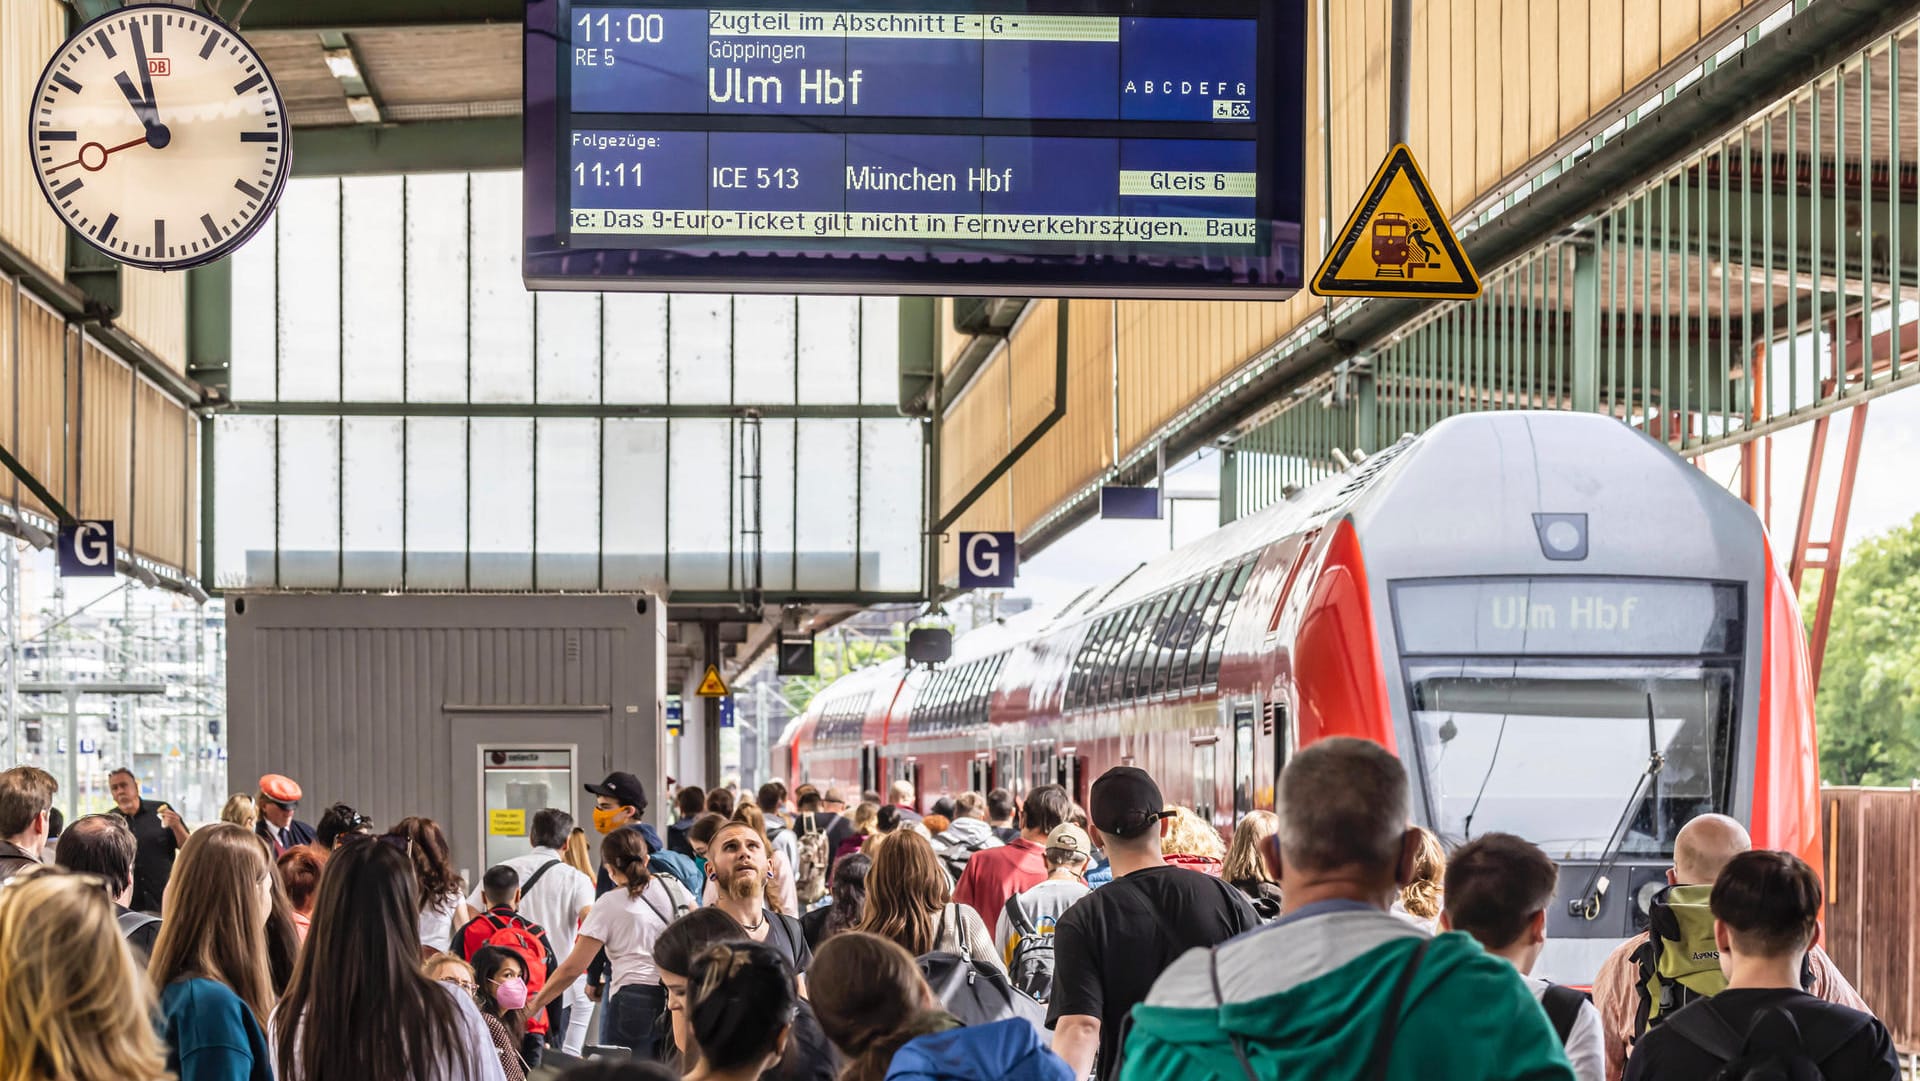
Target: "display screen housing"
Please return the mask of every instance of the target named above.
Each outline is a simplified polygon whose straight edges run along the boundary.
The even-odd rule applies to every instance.
[[[773,2],[744,7],[578,0],[530,0],[526,9],[524,275],[531,288],[1285,298],[1302,284],[1304,0],[1072,0],[807,6]]]

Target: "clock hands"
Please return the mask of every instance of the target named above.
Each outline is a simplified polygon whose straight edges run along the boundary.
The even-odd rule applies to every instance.
[[[130,26],[136,62],[141,81],[140,89],[136,90],[130,77],[124,72],[116,73],[115,80],[147,132],[144,141],[156,149],[164,149],[170,141],[170,130],[160,122],[154,97],[148,60],[145,52],[143,30],[137,21]]]
[[[104,167],[108,158],[116,152],[136,146],[149,143],[150,135],[144,135],[136,139],[108,148],[97,142],[90,142],[83,145],[75,159],[48,168],[44,171],[49,174],[79,164],[89,172],[97,172]],[[87,161],[89,151],[98,152],[100,156],[97,164]]]

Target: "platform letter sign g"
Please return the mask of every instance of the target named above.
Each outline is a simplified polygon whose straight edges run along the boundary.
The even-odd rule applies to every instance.
[[[61,525],[59,530],[58,547],[59,574],[63,577],[112,577],[115,572],[116,552],[114,522],[102,520],[80,520]]]
[[[961,551],[959,585],[963,589],[1006,589],[1014,584],[1017,568],[1017,547],[1015,534],[1008,532],[962,532],[960,536]]]

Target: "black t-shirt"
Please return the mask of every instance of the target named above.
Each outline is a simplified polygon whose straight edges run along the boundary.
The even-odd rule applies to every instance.
[[[132,910],[160,914],[164,890],[170,877],[178,849],[177,837],[160,820],[157,809],[162,805],[159,801],[141,800],[137,813],[129,815],[116,811],[128,824],[136,839],[136,852],[133,870],[133,887],[129,906]]]
[[[809,1004],[802,999],[797,1005],[785,1054],[779,1063],[763,1075],[764,1081],[834,1081],[842,1065],[841,1058],[822,1030]]]
[[[796,974],[803,974],[811,963],[812,952],[799,920],[768,908],[763,908],[762,913],[769,923],[763,944],[781,953]]]
[[[1691,1010],[1710,1009],[1738,1033],[1747,1033],[1757,1015],[1773,1007],[1784,1009],[1794,1020],[1805,1040],[1816,1042],[1822,1034],[1846,1030],[1850,1020],[1863,1016],[1860,1012],[1794,989],[1728,989],[1714,997],[1688,1005],[1675,1018]],[[1671,1021],[1649,1031],[1636,1042],[1628,1062],[1626,1081],[1689,1081],[1712,1076],[1723,1063],[1670,1025]],[[1824,1076],[1832,1081],[1893,1081],[1900,1075],[1896,1053],[1885,1025],[1872,1017],[1820,1064]]]
[[[1054,931],[1054,979],[1047,1020],[1051,1028],[1064,1016],[1087,1015],[1101,1020],[1098,1075],[1102,1080],[1117,1076],[1123,1024],[1131,1009],[1146,998],[1154,982],[1169,965],[1190,948],[1211,946],[1257,927],[1261,923],[1243,896],[1226,883],[1195,871],[1166,865],[1137,871],[1096,890],[1060,915]]]

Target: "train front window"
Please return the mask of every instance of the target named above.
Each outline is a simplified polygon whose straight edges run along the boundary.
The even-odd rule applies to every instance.
[[[1619,852],[1626,857],[1670,859],[1676,831],[1697,814],[1729,808],[1744,629],[1740,587],[1712,582],[1625,579],[1503,578],[1397,583],[1393,595],[1417,757],[1429,812],[1450,843],[1496,831],[1520,834],[1562,860],[1600,859],[1624,813],[1627,820]],[[1656,752],[1663,766],[1628,807]]]

